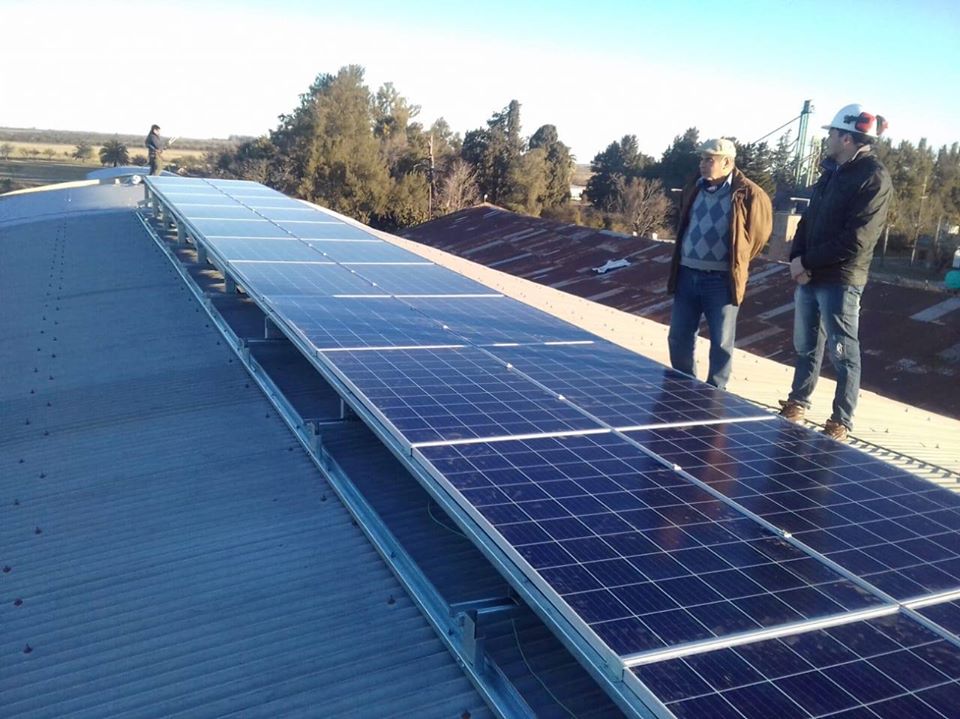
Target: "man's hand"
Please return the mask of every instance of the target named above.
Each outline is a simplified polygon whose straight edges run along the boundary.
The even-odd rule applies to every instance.
[[[811,277],[810,271],[804,268],[799,256],[792,259],[790,263],[790,270],[792,279],[800,285],[805,285],[810,281]]]

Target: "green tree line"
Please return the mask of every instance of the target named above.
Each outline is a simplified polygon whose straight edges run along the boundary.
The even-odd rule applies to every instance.
[[[365,84],[363,68],[353,65],[341,68],[336,74],[319,74],[291,113],[280,116],[278,126],[267,135],[240,143],[236,148],[207,154],[205,170],[221,176],[252,179],[383,228],[392,229],[407,226],[484,201],[534,215],[569,204],[573,157],[553,125],[543,125],[527,138],[522,133],[519,102],[513,100],[492,115],[485,125],[459,136],[442,117],[427,128],[416,119],[420,110],[388,82],[374,92]]]
[[[528,136],[523,133],[518,100],[492,113],[484,125],[460,136],[441,118],[427,128],[417,120],[420,108],[401,95],[390,82],[374,91],[365,84],[363,67],[350,65],[333,74],[319,74],[291,112],[280,116],[278,126],[263,136],[208,153],[204,166],[192,170],[222,176],[255,180],[388,230],[411,225],[484,201],[520,212],[644,235],[654,232],[670,232],[679,189],[697,175],[700,134],[696,126],[685,129],[656,159],[640,151],[636,135],[625,135],[596,154],[590,163],[591,175],[580,204],[569,201],[574,158],[552,124],[544,125]],[[877,150],[892,174],[897,197],[890,219],[890,242],[909,245],[918,237],[933,232],[939,220],[946,227],[960,222],[960,151],[957,144],[935,151],[925,143],[882,141]],[[774,142],[744,143],[733,137],[738,149],[738,167],[771,194],[782,198],[805,193],[805,187],[796,187],[796,141],[789,131]]]

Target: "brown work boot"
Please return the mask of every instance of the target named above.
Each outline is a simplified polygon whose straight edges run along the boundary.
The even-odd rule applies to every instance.
[[[824,427],[821,433],[840,442],[846,441],[848,436],[848,428],[840,422],[829,418],[825,423]]]
[[[805,415],[805,409],[804,405],[793,400],[779,400],[780,408],[779,415],[792,422],[801,422]]]

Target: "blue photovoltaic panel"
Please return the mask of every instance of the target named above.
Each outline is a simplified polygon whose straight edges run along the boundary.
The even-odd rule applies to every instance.
[[[320,216],[317,220],[309,222],[278,221],[278,225],[287,231],[305,240],[356,240],[381,241],[373,235],[349,224],[340,222],[333,223]]]
[[[196,195],[186,198],[182,196],[174,198],[176,202],[176,207],[180,216],[188,219],[194,215],[207,215],[222,210],[231,211],[231,208],[241,207],[234,199],[219,195]]]
[[[388,296],[380,298],[358,298],[298,297],[282,297],[270,302],[271,307],[293,328],[317,350],[348,348],[448,345],[458,343],[459,339],[403,302]]]
[[[359,273],[389,294],[402,295],[419,295],[434,294],[438,295],[459,294],[497,294],[488,287],[456,273],[446,268],[435,265],[421,266],[381,266],[371,265],[356,269]]]
[[[280,295],[300,295],[329,296],[341,294],[358,294],[369,295],[384,294],[375,289],[366,281],[342,266],[325,264],[240,263],[233,266],[237,276],[237,280],[250,294],[270,299]]]
[[[836,719],[956,719],[960,714],[960,648],[907,617],[897,613],[887,616],[637,667],[634,673],[679,719],[806,719],[812,717],[832,717]]]
[[[721,391],[630,351],[605,342],[599,342],[592,345],[544,346],[492,349],[493,353],[532,378],[613,427],[649,426],[676,423],[695,423],[739,420],[756,418],[773,419],[770,413],[735,396]]]
[[[291,229],[299,223],[317,223],[342,224],[342,222],[331,217],[309,208],[259,208],[254,202],[252,208],[259,215],[274,222],[292,223]],[[309,210],[305,213],[303,209]]]
[[[604,643],[621,656],[844,613],[878,605],[882,602],[782,539],[772,536],[759,524],[661,464],[618,435],[609,434],[416,448],[416,453],[503,549],[513,554],[530,578],[542,580]]]
[[[345,242],[310,240],[310,246],[335,261],[345,263],[392,262],[429,263],[424,258],[384,241],[364,242]]]
[[[238,220],[193,220],[189,214],[187,218],[195,229],[207,238],[227,237],[244,238],[291,238],[291,234],[272,222],[262,219]]]
[[[193,223],[202,220],[225,220],[234,221],[238,220],[259,221],[263,219],[252,210],[239,204],[210,206],[186,206],[182,204],[178,206],[182,215],[189,219]]]
[[[439,350],[396,350],[329,353],[325,358],[385,420],[397,436],[411,443],[591,429],[598,429],[597,425],[568,404],[557,399],[475,348],[458,348]]]
[[[932,605],[927,606],[916,610],[921,615],[934,622],[950,634],[960,637],[960,599],[952,601],[947,601]]]
[[[182,205],[198,204],[217,204],[225,206],[237,206],[238,202],[232,198],[228,197],[217,191],[209,188],[175,188],[159,190],[163,197],[171,203],[173,207],[178,208]]]
[[[215,251],[226,260],[239,262],[248,261],[271,261],[334,262],[302,241],[292,238],[258,239],[217,238],[212,240],[207,240],[204,244]]]
[[[516,300],[500,296],[464,298],[411,298],[404,300],[428,316],[446,325],[458,335],[477,345],[488,345],[496,343],[521,343],[563,341],[589,341],[597,338],[578,327]]]
[[[800,426],[779,420],[772,422],[666,429],[630,433],[643,445],[735,501],[900,601],[942,591],[960,590],[960,495]]]

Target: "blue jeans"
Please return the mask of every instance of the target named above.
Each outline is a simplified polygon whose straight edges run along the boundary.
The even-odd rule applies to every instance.
[[[858,400],[861,372],[861,361],[858,335],[860,304],[863,287],[836,283],[798,285],[795,291],[794,344],[797,355],[794,378],[789,398],[809,408],[811,396],[818,380],[825,348],[829,349],[837,380],[831,418],[852,430],[852,417]]]
[[[695,376],[696,372],[694,352],[695,342],[702,316],[706,318],[711,341],[709,357],[708,383],[720,389],[725,389],[732,370],[732,355],[735,339],[736,323],[739,307],[731,303],[730,271],[704,271],[681,266],[679,270],[668,338],[671,365],[677,370]]]

